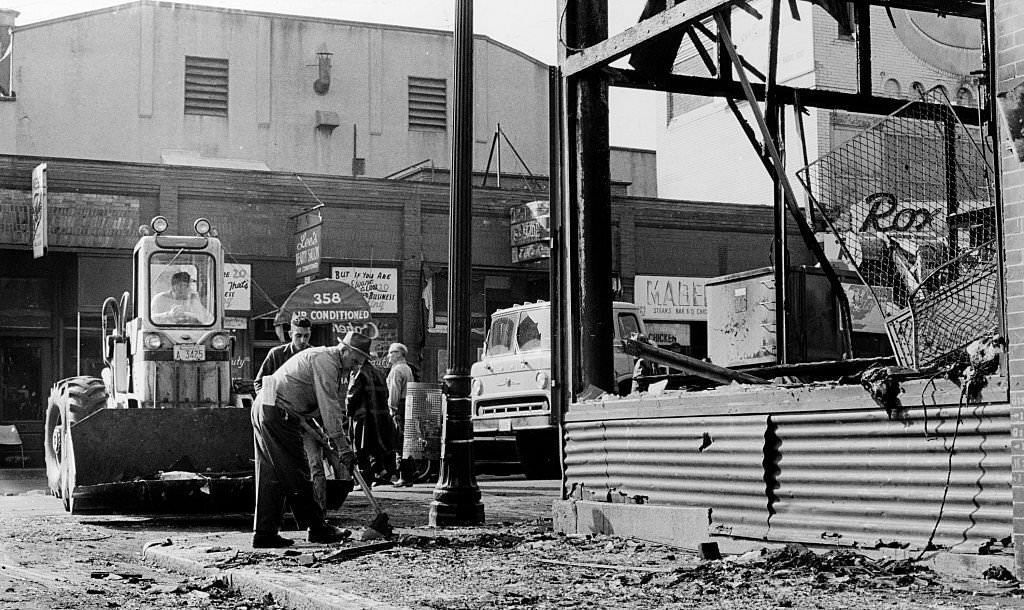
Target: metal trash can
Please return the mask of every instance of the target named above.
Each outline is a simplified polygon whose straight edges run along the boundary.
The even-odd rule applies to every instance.
[[[442,400],[440,385],[436,383],[410,382],[407,387],[405,411],[403,447],[402,457],[406,459],[426,460],[439,460],[441,456]]]

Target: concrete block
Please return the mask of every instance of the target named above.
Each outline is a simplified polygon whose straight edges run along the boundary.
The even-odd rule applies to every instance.
[[[576,500],[564,500],[558,499],[553,502],[552,510],[553,524],[553,531],[566,534],[575,534],[577,525]]]
[[[598,533],[638,539],[675,546],[697,551],[701,544],[709,540],[710,509],[694,507],[677,507],[583,501],[574,501],[575,526],[573,530],[558,530],[568,533]],[[560,517],[556,508],[556,524]],[[564,515],[569,518],[567,510]]]

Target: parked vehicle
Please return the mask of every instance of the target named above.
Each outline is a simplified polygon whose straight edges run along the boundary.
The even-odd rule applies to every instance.
[[[481,359],[472,366],[472,417],[474,440],[474,458],[478,463],[517,464],[530,479],[557,476],[559,469],[558,413],[551,406],[551,330],[550,302],[539,301],[497,310],[492,316]],[[621,340],[645,331],[636,306],[630,303],[614,302],[613,307],[615,320],[614,365],[616,386],[620,394],[629,394],[634,359],[622,351]]]
[[[134,292],[107,298],[102,307],[102,337],[104,368],[100,378],[81,376],[60,380],[52,387],[46,414],[44,444],[49,487],[69,511],[150,509],[196,511],[225,509],[234,503],[252,504],[253,439],[248,409],[232,392],[230,375],[231,337],[224,327],[223,250],[215,231],[205,219],[196,220],[194,236],[165,235],[169,223],[158,216],[144,228],[133,254]]]

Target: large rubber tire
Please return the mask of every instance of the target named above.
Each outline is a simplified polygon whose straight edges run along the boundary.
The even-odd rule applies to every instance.
[[[64,499],[65,508],[70,510],[70,502],[68,481],[64,480],[67,466],[64,462],[72,457],[64,451],[64,440],[65,426],[72,426],[91,414],[106,406],[108,395],[106,387],[100,378],[82,376],[61,380],[54,385],[49,396],[44,429],[44,449],[48,486],[53,495]]]

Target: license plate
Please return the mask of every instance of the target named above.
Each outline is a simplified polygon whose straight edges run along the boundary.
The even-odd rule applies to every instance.
[[[205,360],[205,345],[174,345],[174,361],[201,361]]]
[[[498,420],[497,424],[497,428],[499,432],[510,432],[512,429],[512,421],[508,419]]]

